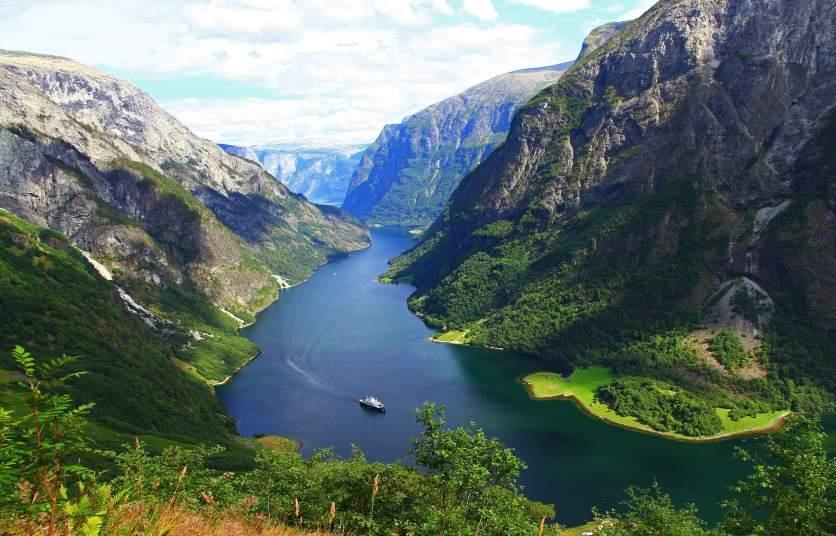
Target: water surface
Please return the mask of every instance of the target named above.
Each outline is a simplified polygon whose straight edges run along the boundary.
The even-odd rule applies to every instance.
[[[614,427],[587,416],[568,401],[532,401],[516,378],[549,367],[549,362],[523,355],[429,342],[432,331],[406,308],[406,299],[413,289],[407,285],[381,285],[374,279],[386,269],[386,261],[411,245],[410,237],[373,231],[373,247],[321,268],[306,283],[283,292],[279,301],[259,315],[257,323],[244,331],[246,336],[261,347],[264,353],[218,391],[244,437],[258,433],[287,435],[301,440],[305,456],[317,448],[332,447],[340,454],[349,454],[352,443],[362,448],[370,460],[391,461],[404,457],[418,429],[413,412],[426,400],[446,405],[449,423],[457,425],[474,421],[517,451],[530,467],[521,476],[528,497],[556,505],[560,522],[573,525],[589,519],[592,505],[606,510],[623,500],[623,489],[632,484],[647,486],[656,480],[679,501],[695,502],[705,517],[715,518],[720,514],[716,502],[728,496],[727,487],[746,473],[746,466],[732,457],[734,446],[756,442],[750,439],[701,444],[677,442]],[[370,393],[386,402],[387,414],[378,414],[362,409],[355,400]]]

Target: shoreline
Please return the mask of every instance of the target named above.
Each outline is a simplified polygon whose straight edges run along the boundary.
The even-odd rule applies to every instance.
[[[276,274],[271,274],[271,276],[279,278],[285,283],[283,284],[277,279],[280,285],[279,292],[277,292],[276,297],[263,307],[255,312],[253,316],[254,320],[248,323],[244,323],[244,321],[222,307],[217,307],[220,311],[234,319],[239,321],[238,335],[247,338],[241,331],[246,328],[255,325],[258,320],[258,315],[265,310],[279,301],[282,291],[294,288],[306,282],[319,270],[325,266],[334,262],[344,259],[353,253],[366,250],[372,246],[371,241],[366,247],[348,252],[342,257],[331,260],[327,260],[313,269],[310,274],[297,283],[291,285],[286,283],[286,279]],[[211,380],[207,382],[214,387],[226,384],[242,369],[261,354],[262,350],[259,348],[257,352],[238,367],[229,375],[221,381]]]
[[[238,331],[238,335],[247,338],[242,332],[242,330],[255,324],[258,320],[258,314],[276,303],[280,298],[282,290],[287,290],[300,285],[307,281],[319,270],[327,265],[347,257],[356,252],[365,250],[373,246],[370,239],[369,244],[362,248],[348,252],[344,256],[337,259],[327,260],[318,266],[306,277],[297,283],[292,285],[286,283],[286,279],[278,276],[277,282],[280,286],[275,298],[259,310],[255,312],[253,321],[249,323],[245,323],[223,308],[217,307],[225,314],[240,321]],[[262,354],[262,349],[259,347],[255,354],[250,357],[240,365],[230,374],[220,381],[212,380],[207,380],[207,384],[212,388],[215,397],[220,401],[217,392],[214,392],[215,388],[227,384],[238,373],[249,364]],[[296,442],[296,452],[301,452],[303,444],[302,440],[286,436],[281,436],[277,434],[269,434],[277,437],[281,437]],[[255,438],[245,438],[238,433],[237,422],[236,421],[234,437],[244,440],[249,439],[255,440]],[[226,407],[224,405],[224,412],[229,417]]]
[[[577,406],[586,415],[612,426],[616,426],[623,429],[655,436],[670,440],[691,443],[706,443],[724,441],[738,438],[767,435],[782,430],[791,411],[783,411],[775,418],[765,425],[739,431],[723,432],[710,436],[691,437],[673,432],[658,431],[640,423],[634,426],[617,421],[601,413],[590,407],[573,392],[542,396],[535,394],[533,385],[523,377],[519,377],[515,380],[524,386],[530,399],[537,401],[545,401],[565,399]],[[502,348],[475,344],[463,340],[463,337],[449,340],[442,340],[436,337],[450,332],[441,331],[437,334],[428,337],[434,343],[473,347],[499,351],[506,351]],[[416,313],[420,318],[422,315]]]
[[[784,427],[787,418],[792,412],[784,411],[772,421],[763,426],[755,428],[733,432],[723,432],[710,436],[687,436],[673,432],[665,432],[652,429],[646,425],[638,426],[631,426],[614,420],[605,415],[600,414],[590,407],[574,393],[564,393],[553,395],[541,396],[535,394],[531,383],[526,381],[524,377],[518,377],[517,382],[522,384],[531,400],[540,401],[567,400],[574,404],[585,414],[608,424],[627,430],[656,436],[671,440],[690,443],[707,443],[716,442],[739,438],[765,435],[779,431]]]
[[[485,349],[496,351],[507,351],[505,348],[486,345],[475,345],[468,342],[457,340],[440,340],[432,336],[427,337],[431,342],[435,343],[444,344],[448,344],[462,346],[469,346],[474,348]]]
[[[222,380],[221,381],[213,380],[207,380],[207,382],[210,386],[215,387],[224,385],[230,381],[232,377],[245,367],[247,365],[255,359],[262,353],[261,348],[258,351],[246,360],[240,365],[236,369]]]

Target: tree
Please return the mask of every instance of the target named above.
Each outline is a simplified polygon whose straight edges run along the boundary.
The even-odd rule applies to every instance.
[[[754,471],[748,478],[738,483],[733,489],[744,501],[734,500],[723,503],[728,513],[722,528],[734,535],[809,536],[822,536],[836,534],[836,459],[829,456],[824,445],[826,437],[818,418],[794,415],[789,418],[783,431],[767,439],[764,455],[738,449],[739,456],[753,463]]]
[[[416,419],[423,427],[423,434],[413,441],[411,453],[418,465],[426,471],[428,477],[440,492],[439,507],[436,513],[439,523],[438,534],[449,534],[456,527],[471,527],[470,534],[475,529],[477,533],[527,534],[533,521],[540,522],[524,516],[527,512],[516,482],[525,465],[510,449],[494,438],[488,438],[483,430],[472,424],[466,428],[447,429],[443,406],[427,403],[417,411]],[[501,530],[496,526],[501,517],[503,526]],[[501,510],[505,511],[503,516],[494,515]],[[515,504],[517,508],[506,508],[510,504]],[[555,515],[552,509],[547,517]]]
[[[0,514],[4,517],[15,517],[22,515],[37,526],[45,525],[44,532],[49,535],[59,534],[66,526],[70,530],[87,534],[98,534],[102,524],[102,503],[106,511],[110,494],[110,487],[85,484],[93,480],[94,473],[79,463],[73,463],[81,454],[92,451],[83,432],[84,418],[93,404],[75,406],[68,395],[56,392],[66,381],[82,376],[82,371],[63,375],[60,370],[76,359],[65,355],[39,364],[23,347],[16,346],[10,354],[24,377],[18,384],[24,389],[27,413],[15,419],[10,411],[0,407],[0,489],[3,493]]]
[[[625,507],[624,514],[612,511],[603,516],[595,516],[602,529],[598,532],[603,536],[705,536],[711,533],[707,531],[705,522],[699,518],[695,507],[690,504],[678,509],[673,503],[669,495],[662,493],[657,483],[650,488],[646,489],[632,487],[627,490],[628,499],[622,503]]]

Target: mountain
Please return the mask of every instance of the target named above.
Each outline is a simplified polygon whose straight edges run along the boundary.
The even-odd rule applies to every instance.
[[[581,60],[605,44],[611,38],[625,28],[630,22],[611,22],[599,26],[592,30],[583,41],[581,51],[576,61]]]
[[[409,304],[431,324],[461,331],[470,343],[514,349],[554,359],[556,368],[602,363],[623,377],[612,406],[638,413],[655,385],[664,393],[678,393],[695,408],[670,419],[712,418],[705,405],[732,409],[735,417],[768,409],[832,407],[836,383],[832,350],[836,345],[836,181],[836,9],[831,1],[749,0],[663,0],[583,59],[516,113],[506,142],[462,181],[443,213],[412,251],[393,261],[388,278],[411,280],[417,288]]]
[[[179,433],[216,433],[227,429],[226,418],[206,382],[220,382],[259,350],[238,334],[238,328],[276,298],[279,287],[304,279],[318,264],[368,245],[368,232],[338,208],[316,206],[290,191],[254,163],[227,154],[211,142],[198,138],[138,89],[125,82],[64,58],[0,51],[0,190],[2,261],[0,265],[0,344],[4,351],[19,343],[45,358],[60,352],[82,355],[79,367],[92,373],[80,380],[82,400],[96,402],[98,421],[119,429]],[[197,382],[179,395],[170,394],[172,386]]]
[[[407,118],[399,124],[385,126],[375,142],[367,148],[351,180],[343,208],[370,225],[413,227],[425,227],[440,214],[451,193],[465,175],[475,167],[504,140],[517,108],[547,85],[557,80],[572,63],[565,63],[548,67],[522,70],[494,77],[471,88],[460,94],[437,103]]]
[[[268,145],[248,147],[221,144],[220,147],[229,153],[257,162],[269,173],[284,184],[292,191],[303,195],[309,200],[315,203],[340,206],[344,200],[349,183],[366,146],[361,145],[335,146],[309,144],[299,144]]]

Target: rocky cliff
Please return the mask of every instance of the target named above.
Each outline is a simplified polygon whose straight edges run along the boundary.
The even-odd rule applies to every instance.
[[[395,125],[387,125],[373,144],[369,146],[351,180],[343,208],[371,225],[418,227],[426,226],[439,215],[450,195],[464,175],[474,168],[504,140],[514,115],[519,106],[547,85],[557,80],[571,63],[519,71],[498,76],[475,86],[460,94],[433,105]]]
[[[316,206],[290,191],[253,162],[229,155],[212,143],[194,135],[136,87],[67,59],[13,52],[0,52],[0,206],[36,225],[67,237],[70,245],[81,250],[107,281],[119,308],[135,315],[157,334],[156,348],[166,348],[182,369],[209,381],[221,381],[258,350],[236,332],[241,324],[252,321],[255,313],[276,299],[279,287],[303,279],[317,266],[334,257],[369,245],[368,232],[352,218],[337,208]],[[60,347],[60,328],[44,328],[48,351],[93,354],[87,335]],[[121,330],[102,319],[95,330],[101,337]],[[3,243],[11,255],[30,250],[14,244],[14,237]],[[4,327],[17,312],[0,306]],[[37,255],[37,240],[30,255],[51,262],[48,255]],[[14,338],[16,334],[0,330],[0,339]],[[14,282],[4,278],[0,284],[7,291]],[[33,304],[42,299],[37,293],[29,297]],[[72,287],[70,277],[60,281]],[[49,312],[40,321],[50,323]]]
[[[345,198],[349,183],[366,146],[331,146],[315,143],[297,144],[271,145],[248,147],[220,144],[221,148],[231,154],[257,162],[268,172],[294,192],[304,195],[308,200],[315,203],[340,206]]]
[[[576,61],[581,60],[605,44],[610,39],[626,27],[629,22],[610,22],[597,27],[591,31],[582,44],[581,51]]]
[[[410,304],[435,324],[465,330],[474,343],[514,348],[571,363],[604,362],[624,374],[653,375],[707,396],[719,389],[723,407],[751,406],[751,401],[769,399],[771,404],[818,405],[836,390],[832,353],[836,290],[832,273],[836,256],[833,156],[836,152],[836,6],[829,0],[663,0],[600,47],[591,51],[559,80],[524,106],[514,118],[507,141],[461,183],[444,212],[415,249],[393,263],[391,276],[410,276],[418,288]],[[754,358],[746,370],[722,366],[722,356],[706,345],[723,328],[733,329]],[[767,377],[769,387],[741,380]]]

